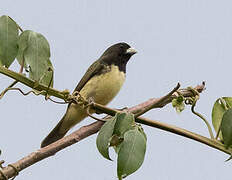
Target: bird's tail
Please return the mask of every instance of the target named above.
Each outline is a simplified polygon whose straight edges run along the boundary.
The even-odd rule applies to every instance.
[[[64,119],[64,116],[60,121],[55,127],[49,134],[42,142],[41,144],[41,148],[42,148],[49,145],[50,144],[64,137],[65,135],[68,131],[68,130],[65,132],[61,132],[60,129]]]

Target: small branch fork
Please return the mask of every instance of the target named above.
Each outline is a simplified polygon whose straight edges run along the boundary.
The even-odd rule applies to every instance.
[[[138,116],[154,108],[161,108],[170,103],[173,99],[177,97],[180,92],[183,97],[189,97],[193,96],[193,91],[186,89],[179,89],[180,85],[178,84],[172,91],[165,96],[158,98],[153,98],[146,101],[142,103],[128,109],[129,112],[136,114],[137,118],[136,117],[136,122],[153,127],[157,128],[183,136],[194,140],[202,143],[219,150],[228,154],[231,154],[231,149],[225,149],[224,145],[216,141],[197,134],[177,127],[156,121],[145,118]],[[97,121],[89,125],[84,126],[77,130],[71,134],[55,142],[28,155],[14,163],[9,165],[5,167],[0,168],[1,170],[0,176],[0,180],[5,180],[16,176],[19,172],[28,167],[46,158],[51,156],[65,148],[72,145],[93,134],[97,133],[100,129],[104,122],[100,121]],[[92,109],[99,112],[107,114],[111,116],[115,115],[119,110],[112,109],[101,105],[96,103],[90,103],[88,107],[88,112]],[[194,88],[200,94],[205,88],[205,83],[201,84],[203,85],[199,85]],[[176,93],[177,89],[178,93]]]

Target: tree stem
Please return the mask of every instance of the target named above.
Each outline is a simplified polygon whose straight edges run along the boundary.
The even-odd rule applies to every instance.
[[[62,91],[59,91],[53,88],[50,88],[48,89],[47,86],[45,86],[34,81],[21,74],[10,70],[2,66],[0,66],[0,73],[12,78],[19,82],[20,82],[25,85],[32,88],[33,89],[40,91],[46,91],[48,90],[48,95],[63,99],[65,100],[67,96],[67,93],[63,93]]]

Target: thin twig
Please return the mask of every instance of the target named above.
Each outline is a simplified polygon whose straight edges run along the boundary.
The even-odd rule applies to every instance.
[[[158,98],[153,98],[146,101],[136,106],[141,108],[135,108],[135,111],[132,112],[135,114],[136,114],[140,112],[144,107],[148,106],[152,106],[152,108],[163,108],[163,107],[171,102],[173,102],[171,101],[179,95],[176,93],[174,93],[170,96],[166,97],[166,99],[162,98],[164,97]],[[191,97],[193,92],[187,89],[180,89],[182,90],[178,90],[180,94],[184,97]],[[201,93],[205,88],[205,82],[201,82],[203,83],[201,85],[197,85],[194,89],[198,92]]]
[[[47,88],[45,96],[45,100],[49,99],[49,97],[48,92],[51,86],[53,79],[53,69],[49,67],[48,71],[52,71],[52,75],[48,85]]]
[[[90,113],[90,109],[91,105],[88,105],[86,109],[86,112],[88,116],[98,121],[106,122],[105,121],[104,119],[100,119],[94,116]]]
[[[11,88],[16,84],[17,84],[18,81],[15,81],[9,85],[6,89],[2,91],[0,95],[0,99],[4,96],[6,92],[10,90],[10,88]]]
[[[23,54],[22,64],[20,65],[20,69],[19,73],[22,74],[23,72],[24,65],[25,61],[24,56]]]
[[[211,139],[214,139],[214,137],[212,129],[209,123],[204,117],[202,117],[204,116],[199,113],[195,111],[196,102],[194,102],[191,107],[191,110],[193,113],[194,114],[200,118],[204,121],[208,129]]]
[[[178,83],[176,87],[166,95],[161,98],[160,98],[159,102],[160,100],[160,104],[161,103],[172,96],[180,87],[180,83]],[[155,108],[154,104],[150,104],[150,106],[145,106],[143,109],[139,110],[141,111],[135,114],[135,118],[140,116],[141,115],[154,108]]]
[[[211,139],[214,139],[214,137],[212,129],[209,123],[206,118],[203,118],[205,117],[201,114],[195,111],[195,107],[198,100],[199,100],[199,96],[200,96],[198,91],[195,91],[197,90],[191,87],[186,88],[191,91],[193,94],[194,95],[185,99],[185,104],[190,105],[191,105],[191,109],[192,113],[199,117],[199,118],[203,120],[206,125],[208,129],[208,131],[210,135]]]
[[[19,88],[8,88],[6,89],[7,91],[12,90],[17,90],[18,91],[25,96],[26,96],[32,93],[37,96],[40,95],[42,95],[46,93],[45,91],[35,92],[37,91],[32,90],[25,93],[26,92],[24,92]],[[60,104],[66,104],[70,102],[62,102],[56,101],[49,97],[47,97],[47,99],[55,103]],[[3,96],[0,96],[0,100],[1,98]]]
[[[44,85],[37,82],[33,80],[28,78],[21,74],[8,69],[2,66],[0,66],[0,73],[12,78],[25,85],[32,88],[33,89],[40,91],[45,91],[47,90],[47,86]],[[70,95],[68,91],[67,90],[63,91],[59,91],[53,88],[49,88],[48,94],[51,96],[55,96],[56,97],[64,100],[68,99]]]
[[[55,103],[60,104],[68,104],[70,102],[64,102],[66,101],[63,102],[54,100],[50,97],[47,97],[47,99]]]
[[[32,90],[25,93],[26,92],[24,92],[19,88],[9,88],[8,91],[11,90],[17,90],[18,91],[25,96],[26,96],[32,93],[37,96],[43,94],[44,92],[43,91],[39,92],[36,92]]]
[[[0,95],[0,100],[2,98],[9,89],[10,88],[11,88],[19,82],[16,80],[11,84],[4,90],[2,92]],[[19,71],[20,74],[22,74],[23,70],[23,66],[22,64]],[[24,57],[23,59],[23,63],[24,65]],[[10,19],[11,19],[11,18],[10,17]],[[12,20],[13,20],[13,19],[12,18]]]

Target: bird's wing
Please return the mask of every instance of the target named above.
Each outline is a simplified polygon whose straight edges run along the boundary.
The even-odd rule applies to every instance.
[[[84,86],[89,80],[91,78],[98,73],[103,69],[104,65],[103,63],[99,62],[99,60],[96,61],[88,68],[86,72],[82,78],[79,82],[74,91],[76,91],[80,92],[81,90]]]

